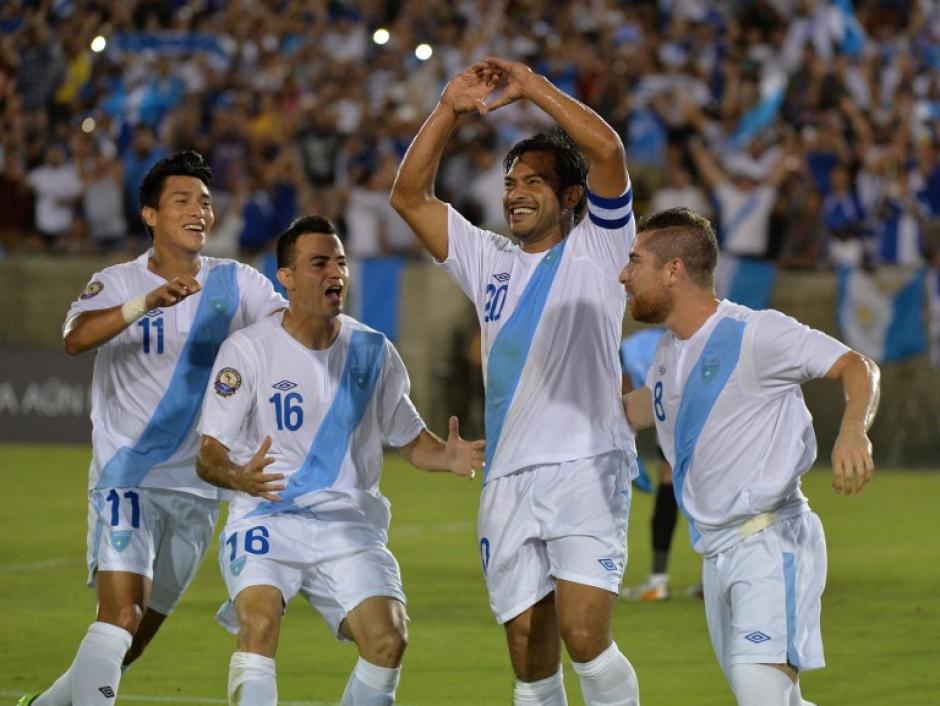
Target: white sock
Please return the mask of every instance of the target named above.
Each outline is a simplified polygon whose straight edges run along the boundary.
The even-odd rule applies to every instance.
[[[790,697],[789,706],[817,706],[814,703],[807,701],[802,698],[799,679],[794,683],[791,690]]]
[[[553,676],[534,682],[527,682],[515,681],[513,697],[513,706],[567,706],[567,700],[565,692],[561,664],[558,671]]]
[[[96,622],[90,626],[70,668],[72,689],[71,702],[74,706],[110,706],[115,703],[121,677],[121,662],[132,641],[132,635],[122,628],[108,623]]]
[[[235,652],[230,661],[228,688],[229,706],[277,706],[277,692],[275,660],[261,655],[245,652]]]
[[[571,662],[579,677],[583,697],[587,706],[639,706],[639,688],[636,674],[631,664],[619,649],[614,641],[608,648],[593,660],[585,663]]]
[[[793,683],[789,676],[781,670],[762,664],[732,664],[730,668],[730,681],[739,706],[789,706]]]
[[[350,677],[341,701],[340,706],[389,706],[394,703],[396,690],[399,682],[401,668],[385,668],[368,662],[360,657]]]
[[[47,690],[43,691],[41,695],[34,700],[32,706],[71,706],[72,698],[71,667],[60,676]]]

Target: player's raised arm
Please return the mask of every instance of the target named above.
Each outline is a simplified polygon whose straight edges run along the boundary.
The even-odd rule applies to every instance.
[[[867,434],[876,414],[880,393],[880,369],[871,359],[852,351],[841,356],[827,373],[826,378],[841,380],[846,402],[840,429],[832,451],[833,487],[837,493],[849,495],[860,492],[871,477],[874,469],[872,446]]]
[[[497,79],[494,72],[482,64],[474,64],[451,80],[446,87],[438,104],[422,126],[409,148],[401,164],[390,195],[391,204],[411,227],[431,255],[440,261],[446,260],[448,252],[447,205],[434,195],[434,184],[445,145],[461,114],[477,110],[482,112],[484,99],[493,91]]]
[[[201,290],[201,284],[192,276],[182,276],[175,278],[146,294],[129,300],[122,305],[94,311],[86,311],[69,318],[66,322],[63,333],[65,352],[70,355],[76,355],[98,347],[116,336],[149,311],[162,307],[170,307]]]
[[[482,106],[482,112],[486,113],[520,99],[527,99],[551,116],[568,134],[580,148],[589,162],[588,184],[592,193],[600,197],[615,198],[623,194],[627,185],[627,176],[624,147],[616,131],[593,110],[560,90],[544,77],[534,72],[525,64],[488,56],[483,63],[498,71],[500,95]]]
[[[483,467],[485,448],[485,441],[481,440],[473,441],[465,440],[460,437],[457,417],[451,416],[449,422],[449,434],[446,443],[427,429],[422,430],[417,437],[400,449],[402,456],[410,463],[423,470],[432,471],[441,471],[448,470],[457,475],[474,478],[475,470]]]

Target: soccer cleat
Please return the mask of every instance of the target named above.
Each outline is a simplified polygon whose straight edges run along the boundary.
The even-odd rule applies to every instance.
[[[668,580],[653,577],[649,577],[644,583],[637,586],[623,588],[621,592],[622,597],[628,600],[644,602],[655,602],[667,600],[669,597],[669,591]]]
[[[31,694],[27,694],[21,697],[16,704],[16,706],[30,706],[40,694],[36,693]]]

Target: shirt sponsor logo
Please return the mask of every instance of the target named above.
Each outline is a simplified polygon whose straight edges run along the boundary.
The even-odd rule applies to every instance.
[[[214,387],[217,394],[223,397],[227,397],[233,395],[242,384],[242,379],[240,374],[236,369],[229,367],[224,367],[219,372],[214,383]]]
[[[102,282],[98,281],[91,281],[86,287],[80,297],[80,299],[85,300],[89,299],[99,294],[103,290],[104,286]]]

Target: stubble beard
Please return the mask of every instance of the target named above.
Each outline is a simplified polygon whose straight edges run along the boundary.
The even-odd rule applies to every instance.
[[[663,323],[671,312],[673,303],[671,294],[664,292],[657,297],[648,297],[642,300],[634,296],[630,296],[629,302],[629,306],[632,318],[637,321],[642,323],[657,324]]]

